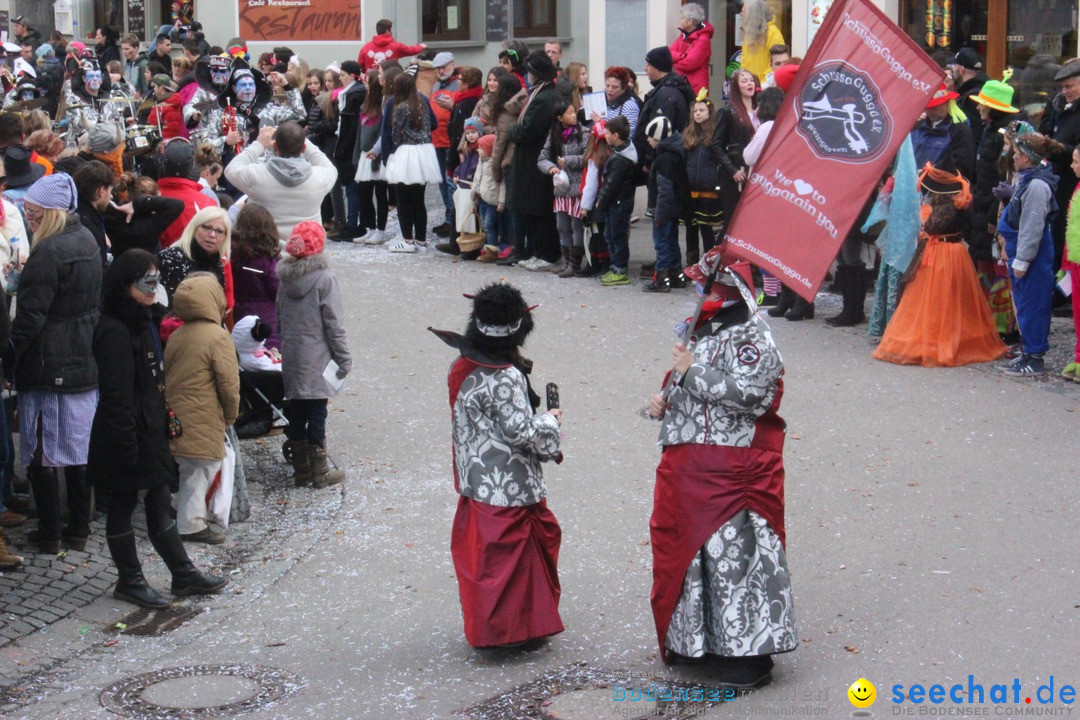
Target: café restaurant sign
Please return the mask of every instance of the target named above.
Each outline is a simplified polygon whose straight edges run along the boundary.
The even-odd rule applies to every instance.
[[[275,42],[314,41],[357,41],[361,36],[361,0],[239,0],[238,7],[240,35],[250,42],[271,41]]]

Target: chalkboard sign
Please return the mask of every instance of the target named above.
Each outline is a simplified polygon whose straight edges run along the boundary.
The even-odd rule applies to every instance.
[[[145,41],[146,37],[146,23],[145,0],[127,0],[127,4],[128,32],[137,36],[140,40]]]
[[[508,0],[486,0],[486,41],[491,42],[500,42],[509,39],[509,9]]]

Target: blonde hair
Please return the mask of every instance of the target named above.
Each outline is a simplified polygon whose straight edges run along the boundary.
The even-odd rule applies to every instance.
[[[570,81],[572,86],[571,101],[576,107],[580,108],[583,104],[581,91],[578,85],[582,70],[586,70],[587,66],[583,63],[577,62],[570,62],[567,66],[565,72],[567,77]]]
[[[41,241],[58,234],[65,228],[69,221],[74,219],[74,215],[64,209],[52,208],[44,208],[41,221],[36,231],[32,232],[32,248],[36,248],[38,243]]]
[[[768,24],[773,18],[773,12],[765,0],[746,0],[744,21],[742,24],[743,44],[744,49],[763,47],[767,41]]]
[[[52,130],[52,121],[49,116],[44,110],[36,109],[23,116],[24,132],[27,136],[39,130]]]
[[[220,251],[221,258],[228,258],[231,253],[231,242],[232,224],[229,218],[227,211],[217,206],[211,206],[198,211],[190,220],[179,239],[173,245],[179,247],[186,257],[192,258],[191,250],[195,231],[199,226],[210,221],[219,219],[224,223],[226,232]]]

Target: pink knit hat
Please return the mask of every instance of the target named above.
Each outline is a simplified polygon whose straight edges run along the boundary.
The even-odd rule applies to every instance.
[[[317,254],[323,252],[325,241],[325,231],[319,223],[312,221],[302,221],[293,228],[285,248],[288,253],[296,258]]]

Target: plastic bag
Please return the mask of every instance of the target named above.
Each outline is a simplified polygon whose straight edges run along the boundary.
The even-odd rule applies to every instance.
[[[225,455],[220,469],[207,491],[206,502],[210,521],[223,531],[228,528],[233,497],[235,480],[236,452],[228,437],[225,437]]]

